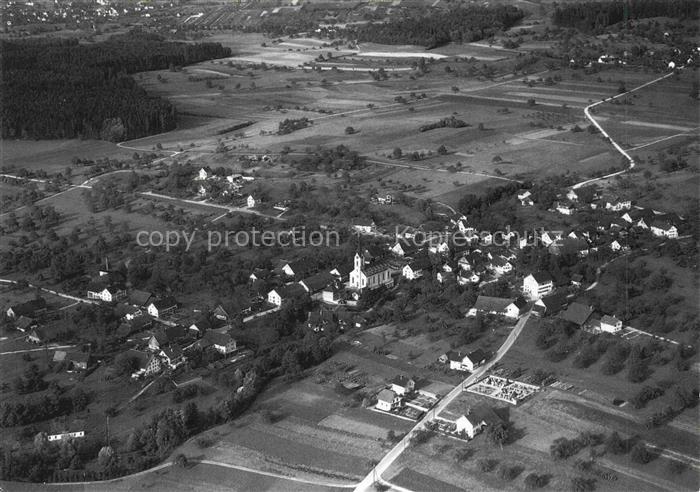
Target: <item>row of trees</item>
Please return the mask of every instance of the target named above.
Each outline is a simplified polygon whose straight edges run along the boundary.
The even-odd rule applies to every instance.
[[[117,140],[136,138],[173,129],[175,125],[175,109],[167,100],[147,95],[128,74],[140,71],[164,69],[172,65],[185,65],[209,59],[229,56],[231,51],[217,43],[191,44],[167,42],[159,36],[134,31],[122,36],[114,36],[107,41],[89,45],[79,44],[77,39],[59,40],[46,40],[4,41],[0,47],[3,53],[3,68],[0,88],[1,98],[0,129],[3,138],[94,138]]]
[[[553,14],[553,21],[556,25],[564,27],[574,27],[586,31],[602,31],[608,26],[629,20],[658,17],[670,17],[680,19],[697,19],[700,5],[696,0],[636,0],[632,2],[623,2],[615,0],[609,1],[598,1],[576,2],[561,4],[556,8]]]
[[[487,38],[514,25],[524,16],[523,11],[510,5],[503,5],[493,7],[463,6],[447,10],[421,10],[416,14],[408,14],[401,18],[393,18],[383,23],[371,23],[347,27],[348,34],[361,42],[374,42],[386,44],[413,44],[433,48],[452,42],[460,43],[476,41]]]

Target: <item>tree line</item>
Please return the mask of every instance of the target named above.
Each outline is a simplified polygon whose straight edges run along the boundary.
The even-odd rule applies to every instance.
[[[156,70],[196,63],[204,60],[229,56],[231,51],[217,43],[190,44],[169,42],[158,36],[137,31],[115,36],[106,41],[87,45],[78,43],[78,39],[3,41],[0,46],[3,56],[3,68],[0,86],[0,127],[2,138],[94,138],[116,141],[141,137],[174,129],[176,121],[175,108],[167,100],[148,95],[129,74],[142,71]]]
[[[478,41],[489,37],[516,24],[524,15],[523,11],[513,6],[503,5],[494,7],[462,6],[445,11],[421,10],[416,14],[407,14],[401,18],[392,19],[384,23],[372,23],[348,27],[348,35],[353,36],[360,42],[373,42],[385,44],[413,44],[433,48],[452,42],[458,43]]]
[[[668,17],[680,19],[686,19],[697,18],[700,8],[700,3],[695,0],[677,0],[673,1],[661,0],[636,0],[632,2],[625,2],[617,0],[607,1],[574,2],[560,5],[555,10],[552,17],[554,24],[564,27],[571,27],[580,29],[584,31],[599,31],[610,25],[629,20],[658,17]]]

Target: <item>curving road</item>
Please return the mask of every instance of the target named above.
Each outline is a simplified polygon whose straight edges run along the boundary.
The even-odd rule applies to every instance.
[[[441,412],[467,387],[476,382],[507,353],[523,329],[530,316],[529,312],[518,321],[505,341],[491,360],[479,368],[462,382],[456,386],[431,410],[396,444],[355,488],[357,492],[372,490],[375,482],[379,482],[386,486],[399,490],[403,489],[391,484],[381,477],[393,463],[410,444],[411,436],[416,432],[425,428],[426,424],[431,421]]]
[[[578,189],[591,183],[624,174],[635,167],[635,161],[604,129],[595,119],[591,114],[591,109],[597,106],[634,92],[672,76],[675,72],[674,71],[643,84],[630,90],[602,100],[589,105],[584,108],[584,113],[586,117],[598,130],[604,137],[606,137],[616,150],[629,162],[629,166],[625,169],[601,177],[588,179],[573,185],[571,189]]]

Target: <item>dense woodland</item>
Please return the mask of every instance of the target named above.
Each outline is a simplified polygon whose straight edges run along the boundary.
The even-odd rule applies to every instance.
[[[191,44],[167,42],[159,36],[136,31],[122,36],[115,36],[104,42],[92,44],[79,44],[77,39],[55,40],[5,41],[0,45],[3,67],[0,89],[1,123],[2,138],[96,138],[115,141],[136,138],[174,129],[176,121],[175,109],[168,101],[148,95],[129,74],[190,64],[209,59],[230,56],[230,50],[216,43]]]
[[[472,42],[487,38],[502,30],[507,29],[523,18],[524,14],[522,10],[512,6],[485,7],[469,6],[455,8],[448,11],[440,11],[424,12],[418,15],[392,19],[385,23],[377,23],[361,25],[353,28],[349,34],[355,36],[359,42],[373,42],[387,44],[413,44],[433,48],[452,42]]]
[[[586,31],[600,31],[606,27],[623,21],[656,17],[668,17],[682,19],[697,18],[700,8],[700,3],[696,0],[636,0],[632,2],[625,2],[615,0],[602,2],[573,2],[558,6],[553,15],[553,20],[556,25],[564,27],[574,27]]]

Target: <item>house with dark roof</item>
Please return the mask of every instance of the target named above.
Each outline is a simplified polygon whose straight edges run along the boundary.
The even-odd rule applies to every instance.
[[[472,409],[468,409],[466,413],[460,417],[455,422],[455,431],[460,434],[464,433],[469,439],[473,438],[486,427],[495,425],[503,421],[495,412],[492,408],[484,405],[479,405]]]
[[[404,375],[396,375],[391,381],[391,389],[394,394],[402,396],[411,393],[415,390],[416,384],[415,380]]]
[[[276,288],[270,291],[267,296],[267,302],[276,306],[280,306],[285,302],[301,298],[307,295],[307,291],[298,283],[290,283],[278,288]]]
[[[305,289],[312,299],[320,299],[322,296],[322,292],[324,288],[333,282],[335,277],[328,272],[320,272],[316,274],[306,278],[300,281],[299,284]]]
[[[533,306],[532,313],[537,316],[541,317],[546,316],[555,315],[561,311],[566,306],[567,302],[566,294],[562,292],[563,293],[557,293],[538,299]]]
[[[25,316],[33,318],[45,313],[47,309],[47,305],[45,299],[40,297],[12,306],[5,312],[9,318],[18,318],[21,316]]]
[[[314,270],[316,266],[313,261],[307,258],[302,258],[300,259],[286,263],[282,266],[280,270],[282,274],[295,279],[295,280],[299,280],[309,275]]]
[[[130,292],[128,296],[128,303],[134,306],[141,308],[146,308],[153,299],[153,295],[149,292],[136,289]]]
[[[87,370],[90,360],[90,354],[85,352],[73,351],[67,351],[63,361],[70,363],[69,368],[75,370]]]
[[[173,313],[178,307],[178,303],[176,299],[172,296],[169,296],[150,302],[147,308],[148,314],[156,318],[160,318],[166,315]]]
[[[570,304],[566,310],[560,313],[559,318],[572,323],[582,328],[589,320],[593,314],[594,310],[591,306],[576,302]]]
[[[171,369],[174,369],[186,361],[182,350],[178,345],[169,345],[164,348],[160,350],[159,355],[163,364],[167,366]]]
[[[149,353],[133,349],[126,352],[128,357],[132,358],[135,362],[135,369],[131,376],[132,379],[136,379],[142,377],[147,377],[159,373],[162,369],[162,365],[159,356],[154,353]]]
[[[22,315],[17,319],[15,323],[15,327],[18,331],[25,332],[39,325],[33,318]]]
[[[51,341],[56,340],[61,334],[58,328],[51,326],[35,326],[28,331],[25,337],[25,341],[32,343],[39,344],[44,344]]]
[[[382,411],[389,412],[394,409],[400,406],[401,402],[401,398],[395,393],[389,389],[383,389],[378,393],[377,398],[376,409]]]
[[[424,253],[416,256],[406,263],[402,269],[402,277],[408,280],[414,280],[422,277],[427,272],[429,273],[432,267],[432,263],[427,253]]]
[[[224,355],[227,355],[237,350],[237,343],[230,332],[210,331],[204,334],[203,340],[206,342],[218,352]]]
[[[485,363],[487,359],[487,354],[480,348],[466,354],[460,351],[449,351],[442,355],[439,359],[440,362],[447,364],[449,363],[449,367],[453,370],[473,372],[476,368]]]
[[[87,287],[87,299],[94,300],[99,300],[105,302],[116,302],[126,298],[127,294],[126,288],[124,287],[123,283],[106,279],[107,276],[102,276],[89,283]]]
[[[521,313],[519,308],[514,303],[512,299],[479,295],[475,304],[468,312],[467,317],[475,317],[478,313],[502,316],[513,319],[516,319]]]
[[[666,237],[672,239],[678,238],[678,229],[674,225],[669,222],[665,220],[659,219],[652,219],[649,224],[651,233],[658,237]]]

